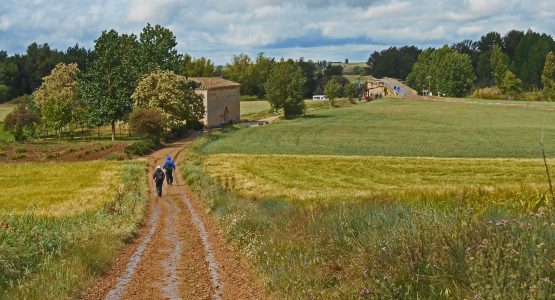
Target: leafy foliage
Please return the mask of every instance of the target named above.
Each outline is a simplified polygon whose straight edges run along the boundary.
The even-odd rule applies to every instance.
[[[493,49],[491,53],[490,63],[492,68],[492,77],[497,85],[499,86],[502,82],[508,69],[508,57],[502,50],[501,45],[496,45]]]
[[[115,140],[115,122],[126,120],[133,107],[133,103],[131,99],[139,73],[137,66],[137,51],[138,43],[135,35],[120,34],[114,30],[102,32],[101,36],[95,41],[95,59],[88,70],[80,80],[80,91],[84,101],[85,101],[90,109],[88,116],[90,125],[101,125],[109,123],[112,125],[112,140]]]
[[[293,60],[290,59],[276,64],[269,75],[269,77],[264,86],[267,93],[267,99],[275,110],[283,108],[285,117],[288,118],[301,115],[305,110],[305,105],[303,99],[303,91],[306,80],[301,69]]]
[[[131,113],[129,123],[131,131],[137,134],[142,135],[156,139],[160,139],[159,138],[163,132],[165,125],[166,127],[167,120],[164,114],[160,110],[152,108],[146,109],[140,109],[136,109]]]
[[[437,50],[429,49],[424,51],[419,57],[407,79],[408,83],[415,89],[419,91],[421,87],[427,87],[429,82],[431,82],[430,91],[444,93],[448,96],[453,96],[458,97],[466,95],[470,90],[473,85],[475,77],[472,68],[470,57],[465,54],[461,54],[451,49],[447,45]]]
[[[169,127],[177,127],[187,121],[199,120],[203,118],[205,110],[203,102],[203,96],[194,92],[199,84],[189,80],[184,76],[178,75],[171,71],[157,70],[145,76],[139,82],[135,91],[131,97],[134,101],[136,106],[140,108],[155,108],[161,111],[167,119]]]
[[[35,133],[37,124],[40,122],[40,117],[38,113],[34,110],[30,101],[26,101],[17,105],[16,109],[9,113],[4,120],[5,124],[5,129],[13,133],[14,137],[18,142],[23,143],[29,137],[33,136]]]
[[[541,83],[541,76],[546,56],[549,51],[555,50],[555,44],[551,36],[545,34],[541,34],[529,30],[521,40],[515,50],[514,59],[512,63],[512,68],[517,76],[522,80],[525,86],[529,89],[538,88]]]
[[[85,110],[84,102],[83,104],[78,96],[77,85],[77,79],[79,72],[78,64],[70,64],[60,63],[52,70],[51,74],[43,78],[43,83],[33,95],[40,111],[43,123],[47,127],[57,130],[61,130],[65,126],[73,122],[82,124],[84,120],[83,114]]]
[[[506,71],[505,75],[500,85],[500,87],[504,94],[508,95],[512,97],[513,97],[518,94],[522,91],[522,83],[520,79],[518,79],[514,73],[510,71]]]
[[[555,100],[555,55],[553,51],[551,51],[547,54],[542,75],[542,81],[544,88],[543,93],[545,98],[551,101]]]
[[[172,32],[172,31],[159,25],[153,27],[149,24],[146,25],[140,35],[137,52],[138,60],[138,64],[141,74],[146,74],[158,69],[171,70],[177,73],[181,68],[180,61],[181,57],[175,48],[177,44],[176,38]]]
[[[405,79],[410,72],[419,55],[422,51],[415,46],[405,46],[400,48],[395,47],[391,47],[385,50],[379,52],[375,51],[369,58],[367,62],[369,74],[377,78],[390,77],[401,79]]]
[[[335,101],[336,98],[338,98],[341,92],[342,88],[341,84],[336,80],[332,79],[327,82],[324,92],[326,96],[334,107],[336,106]]]
[[[210,77],[216,74],[215,68],[213,62],[209,59],[202,57],[198,59],[193,59],[189,54],[185,54],[182,60],[181,65],[182,69],[181,74],[187,77]]]

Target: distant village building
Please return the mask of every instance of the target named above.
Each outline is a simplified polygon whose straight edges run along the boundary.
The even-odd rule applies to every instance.
[[[190,79],[200,84],[200,87],[195,91],[204,96],[205,116],[203,120],[206,127],[210,128],[232,123],[238,123],[240,120],[240,84],[238,83],[223,79],[219,77],[191,77]]]
[[[378,79],[372,77],[368,77],[366,84],[365,95],[364,93],[365,98],[376,98],[381,97],[387,95],[387,88],[384,83],[384,82]]]

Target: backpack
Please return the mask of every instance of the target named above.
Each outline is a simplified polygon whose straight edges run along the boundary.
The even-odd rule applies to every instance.
[[[171,171],[172,169],[171,163],[168,161],[166,161],[163,166],[163,170],[164,169],[167,171]]]
[[[156,171],[155,176],[155,180],[158,182],[163,182],[163,181],[165,177],[164,173],[161,171]]]

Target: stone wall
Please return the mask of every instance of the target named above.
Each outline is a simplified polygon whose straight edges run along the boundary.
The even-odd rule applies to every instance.
[[[205,125],[209,128],[221,126],[223,124],[232,122],[237,124],[240,120],[240,87],[236,86],[237,87],[227,87],[205,90],[197,90],[197,93],[204,95],[204,103],[206,111],[203,121]],[[227,114],[226,111],[226,106],[227,108]]]

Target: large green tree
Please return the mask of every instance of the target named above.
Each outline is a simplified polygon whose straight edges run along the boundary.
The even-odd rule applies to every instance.
[[[539,88],[541,85],[541,77],[546,56],[549,51],[555,50],[555,44],[551,36],[544,34],[540,34],[529,30],[521,40],[516,48],[512,64],[512,68],[517,76],[521,79],[528,90]]]
[[[430,90],[435,93],[439,92],[448,96],[462,97],[468,93],[472,87],[475,77],[472,68],[471,60],[468,55],[459,53],[451,49],[446,45],[438,50],[430,49],[425,50],[419,57],[407,79],[407,81],[414,89],[419,90],[426,87]],[[427,86],[431,83],[431,87]]]
[[[148,24],[143,29],[140,35],[137,54],[138,58],[138,63],[141,74],[147,74],[156,69],[171,70],[179,74],[182,65],[180,64],[181,56],[175,48],[177,44],[176,38],[170,29],[158,25],[152,26]]]
[[[305,109],[303,94],[304,85],[306,80],[301,69],[292,59],[276,63],[264,85],[267,94],[266,98],[275,110],[283,108],[285,117],[288,118],[298,116],[304,113]]]
[[[203,102],[203,96],[195,92],[198,84],[189,80],[184,76],[178,75],[172,71],[164,70],[156,70],[141,79],[132,97],[136,106],[140,108],[154,108],[163,112],[169,123],[169,127],[175,128],[183,124],[187,121],[197,121],[203,118],[205,110]]]
[[[553,51],[551,51],[547,54],[542,74],[543,93],[545,98],[550,101],[555,100],[555,55]]]
[[[80,93],[90,109],[89,114],[89,121],[91,125],[95,125],[110,124],[112,129],[112,140],[115,140],[115,122],[126,120],[133,107],[133,102],[131,98],[135,88],[137,79],[140,73],[137,67],[137,53],[138,43],[135,35],[120,34],[113,29],[109,31],[103,31],[101,35],[95,42],[95,59],[80,81]]]
[[[227,65],[225,73],[227,79],[240,83],[241,85],[240,91],[242,95],[254,95],[253,83],[252,76],[251,77],[252,71],[253,61],[248,55],[244,54],[234,55],[232,59],[232,63]]]

